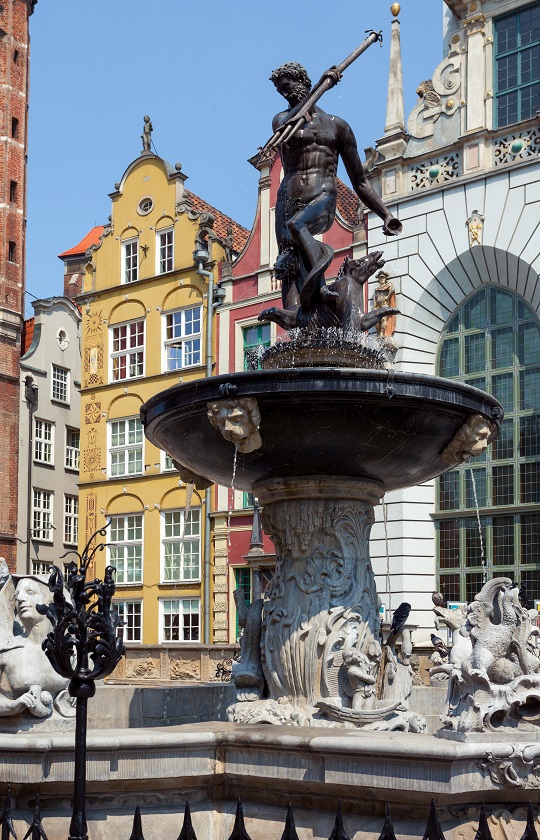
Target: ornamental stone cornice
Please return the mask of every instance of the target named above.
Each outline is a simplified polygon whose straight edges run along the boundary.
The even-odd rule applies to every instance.
[[[485,34],[484,30],[487,20],[485,15],[481,12],[462,21],[461,26],[467,36],[470,36],[479,33]]]

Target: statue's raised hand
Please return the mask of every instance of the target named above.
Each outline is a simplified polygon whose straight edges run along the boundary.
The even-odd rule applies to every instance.
[[[383,233],[388,236],[394,236],[400,234],[403,228],[402,223],[397,219],[390,214],[384,219]]]

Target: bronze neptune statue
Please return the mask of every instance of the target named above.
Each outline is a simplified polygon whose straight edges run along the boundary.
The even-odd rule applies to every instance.
[[[324,275],[333,257],[333,250],[328,244],[317,241],[314,237],[329,230],[335,218],[337,195],[337,167],[339,157],[343,161],[354,190],[364,204],[383,220],[385,235],[397,235],[403,226],[387,209],[366,178],[352,129],[343,119],[326,113],[314,104],[305,112],[303,123],[292,132],[287,132],[289,125],[296,120],[310,96],[311,82],[304,67],[295,61],[278,67],[270,77],[278,90],[288,102],[289,107],[275,116],[273,122],[274,138],[282,131],[282,141],[272,145],[279,148],[284,174],[278,193],[276,208],[276,233],[279,251],[274,271],[282,281],[282,297],[284,310],[273,308],[260,313],[260,320],[272,320],[286,328],[342,326],[341,307],[337,300],[342,293],[341,289],[327,288]],[[319,89],[322,81],[327,81],[325,89],[340,80],[340,67],[328,70],[313,91]],[[370,267],[370,273],[381,267],[381,261]],[[381,310],[380,317],[393,313]]]

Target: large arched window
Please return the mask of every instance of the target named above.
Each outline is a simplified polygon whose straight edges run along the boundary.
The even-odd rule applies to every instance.
[[[500,435],[483,456],[446,473],[437,481],[437,512],[435,516],[438,540],[437,576],[439,588],[446,601],[471,601],[480,589],[484,579],[500,576],[507,576],[524,585],[530,599],[540,599],[540,574],[538,561],[540,542],[540,332],[538,322],[532,310],[513,292],[486,285],[459,308],[442,335],[438,363],[438,375],[465,382],[493,394],[503,405],[505,413]],[[475,494],[478,502],[481,536],[476,511]]]

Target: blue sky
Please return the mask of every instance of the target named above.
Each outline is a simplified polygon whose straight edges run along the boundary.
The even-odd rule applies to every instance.
[[[282,108],[282,101],[267,78],[272,70],[286,60],[301,61],[315,82],[326,68],[341,61],[365,38],[365,29],[383,29],[384,47],[374,45],[349,68],[340,84],[324,96],[321,107],[346,119],[354,129],[361,150],[383,135],[387,88],[391,0],[338,0],[273,0],[264,4],[238,0],[189,3],[184,0],[39,0],[31,20],[31,76],[28,189],[27,290],[39,297],[62,294],[62,264],[56,255],[78,243],[93,225],[105,223],[110,212],[109,193],[141,148],[142,115],[150,113],[154,129],[153,138],[157,153],[173,164],[179,161],[188,177],[187,187],[250,229],[256,207],[257,173],[246,161],[269,138],[272,115]],[[402,0],[401,23],[406,113],[414,107],[418,82],[430,77],[442,55],[442,0]],[[32,314],[31,297],[27,296],[27,315]]]

